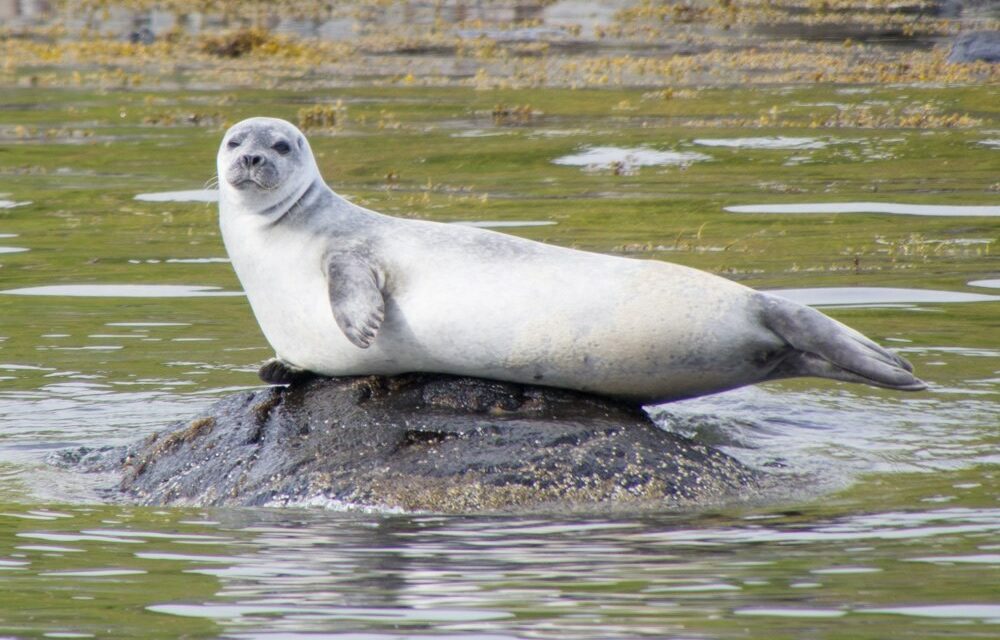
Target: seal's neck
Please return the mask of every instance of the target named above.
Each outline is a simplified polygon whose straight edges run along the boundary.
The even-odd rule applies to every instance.
[[[242,225],[255,221],[257,225],[265,227],[277,225],[297,212],[310,210],[310,206],[330,190],[316,170],[309,176],[296,182],[293,188],[279,189],[272,193],[252,193],[240,192],[232,188],[223,187],[220,200],[220,211],[225,216],[235,216],[242,219]]]
[[[276,225],[299,211],[309,211],[319,198],[329,189],[317,172],[305,186],[296,190],[260,212],[270,225]]]

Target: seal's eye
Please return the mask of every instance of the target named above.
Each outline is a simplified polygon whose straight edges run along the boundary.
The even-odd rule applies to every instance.
[[[281,140],[272,145],[272,149],[276,151],[281,155],[285,155],[290,152],[291,148],[289,144],[285,140]]]
[[[234,139],[232,139],[227,143],[227,147],[230,149],[234,149],[240,146],[240,142]]]

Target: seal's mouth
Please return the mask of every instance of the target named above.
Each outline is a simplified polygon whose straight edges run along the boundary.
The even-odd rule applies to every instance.
[[[269,167],[266,167],[261,170],[254,168],[249,170],[239,165],[233,165],[228,171],[226,177],[228,184],[238,190],[258,189],[265,191],[270,191],[278,187],[280,182],[276,171]]]
[[[266,187],[257,180],[249,177],[235,180],[229,180],[230,185],[240,190],[255,187],[262,189],[266,189]]]

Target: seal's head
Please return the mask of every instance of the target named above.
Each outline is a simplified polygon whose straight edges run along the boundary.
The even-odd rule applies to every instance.
[[[292,124],[284,120],[273,118],[255,117],[240,122],[230,128],[224,136],[217,157],[220,194],[223,201],[239,205],[241,209],[263,213],[275,208],[290,198],[294,201],[318,176],[314,158],[304,135]]]

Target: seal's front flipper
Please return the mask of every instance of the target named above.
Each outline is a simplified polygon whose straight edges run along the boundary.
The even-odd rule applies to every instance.
[[[382,271],[354,252],[329,254],[326,259],[325,269],[327,274],[330,303],[335,320],[345,335],[356,347],[367,348],[372,344],[383,321],[385,304],[382,289],[384,282]]]
[[[272,358],[264,363],[258,371],[258,376],[263,382],[274,385],[293,384],[305,380],[315,375],[313,373],[290,364],[278,358]]]

